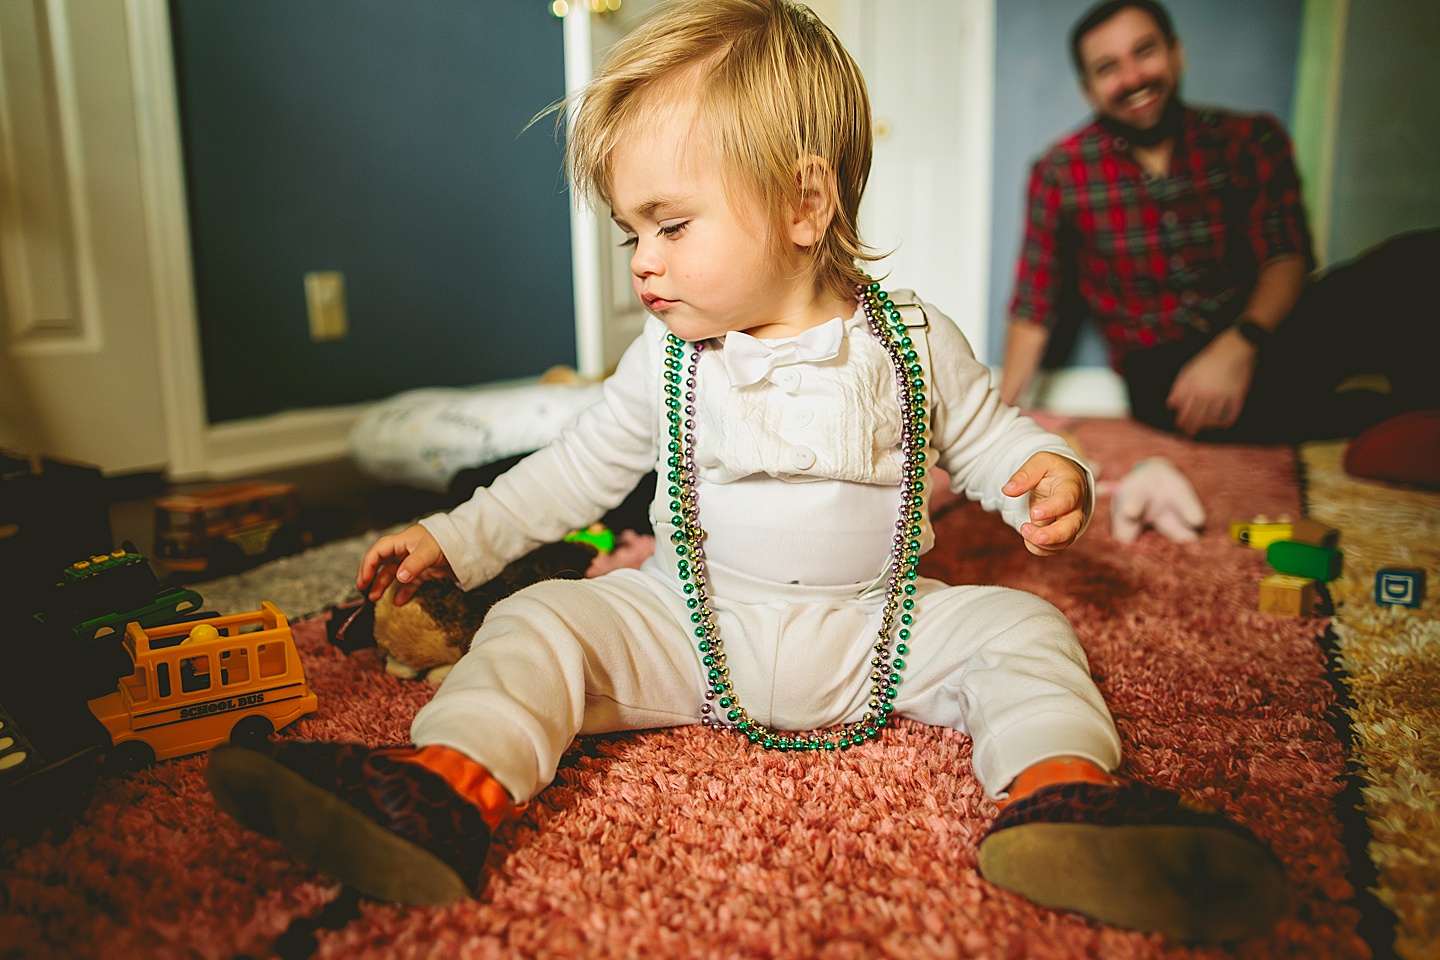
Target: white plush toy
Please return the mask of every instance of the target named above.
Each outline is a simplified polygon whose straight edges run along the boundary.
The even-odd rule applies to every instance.
[[[1145,528],[1152,528],[1172,542],[1187,543],[1196,541],[1206,518],[1205,511],[1193,487],[1183,473],[1167,458],[1156,456],[1141,461],[1113,487],[1112,506],[1112,533],[1116,540],[1128,544],[1136,541]]]

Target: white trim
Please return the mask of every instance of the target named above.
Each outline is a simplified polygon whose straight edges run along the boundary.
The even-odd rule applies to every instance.
[[[997,42],[995,0],[977,0],[967,6],[973,17],[968,26],[977,32],[976,42],[968,43],[969,55],[963,58],[964,89],[975,109],[965,110],[961,115],[970,121],[962,126],[962,142],[970,146],[957,157],[957,173],[962,191],[968,192],[967,205],[976,212],[974,217],[959,226],[959,242],[955,257],[961,290],[969,292],[968,302],[956,304],[957,315],[978,318],[980,322],[965,333],[975,355],[983,359],[987,356],[989,333],[989,302],[994,140],[994,65]]]
[[[587,198],[577,195],[571,190],[571,241],[578,372],[585,377],[603,376],[605,364],[605,325],[601,271],[600,224]],[[572,96],[590,81],[593,69],[591,14],[587,6],[575,3],[564,17],[563,30],[565,82],[567,98]],[[573,123],[573,112],[566,109],[566,123]]]
[[[11,316],[10,353],[19,356],[48,356],[100,352],[103,347],[100,301],[88,193],[86,186],[80,114],[66,0],[45,0],[32,6],[37,19],[37,41],[49,41],[39,53],[42,73],[48,57],[50,73],[37,79],[53,91],[54,147],[58,147],[59,186],[67,208],[56,213],[63,221],[69,258],[68,280],[71,287],[68,322],[42,325],[35,316],[35,300],[24,239],[18,219],[19,184],[24,173],[18,169],[12,144],[16,135],[7,104],[0,106],[0,125],[5,141],[5,165],[10,183],[8,204],[16,215],[6,227],[5,259],[10,289],[16,294],[9,306],[28,312],[29,316]]]
[[[169,470],[176,477],[204,473],[207,425],[193,293],[191,254],[168,11],[164,0],[127,0],[125,8],[130,41],[141,187],[156,320],[156,344]]]
[[[1314,246],[1321,266],[1328,265],[1330,258],[1330,233],[1334,194],[1336,143],[1340,121],[1340,108],[1349,7],[1349,0],[1334,0],[1334,16],[1329,44],[1329,68],[1326,79],[1324,119],[1321,133],[1320,160],[1315,192],[1315,211],[1311,218]]]
[[[0,264],[2,268],[10,339],[21,337],[34,326],[34,308],[24,239],[19,228],[21,201],[20,178],[15,150],[17,141],[10,103],[10,85],[7,80],[4,44],[0,42],[0,162],[4,163],[0,171],[5,189],[0,199]],[[17,316],[23,309],[29,316]]]
[[[348,457],[350,453],[350,434],[355,424],[373,404],[358,404],[287,412],[265,417],[206,426],[204,437],[204,460],[187,470],[172,464],[169,474],[175,479],[223,479]]]
[[[100,301],[88,195],[86,187],[80,115],[75,79],[75,66],[71,52],[67,0],[46,0],[62,153],[67,182],[71,235],[75,258],[79,337],[57,341],[35,341],[17,345],[16,352],[44,353],[75,352],[98,353],[103,347]]]

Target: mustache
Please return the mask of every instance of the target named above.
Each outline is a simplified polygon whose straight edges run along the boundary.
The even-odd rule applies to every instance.
[[[1121,101],[1125,100],[1138,93],[1145,91],[1152,91],[1157,95],[1164,94],[1163,85],[1151,82],[1139,85],[1125,90],[1116,95],[1116,100]]]

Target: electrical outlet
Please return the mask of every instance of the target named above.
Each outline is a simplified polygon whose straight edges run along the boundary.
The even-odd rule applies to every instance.
[[[343,340],[348,336],[348,324],[344,288],[344,274],[337,271],[311,272],[305,274],[305,285],[311,340],[317,342]]]

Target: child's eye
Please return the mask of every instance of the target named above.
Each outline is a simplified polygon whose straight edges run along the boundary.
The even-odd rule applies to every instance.
[[[616,246],[623,248],[636,246],[638,242],[638,235],[627,235],[625,239]]]
[[[671,223],[661,223],[657,236],[662,236],[673,239],[679,235],[688,225],[688,220]]]

